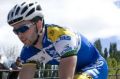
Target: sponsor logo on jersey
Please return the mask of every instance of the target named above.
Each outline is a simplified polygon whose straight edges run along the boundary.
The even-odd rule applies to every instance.
[[[46,63],[53,59],[45,50],[42,50],[35,55],[29,58],[28,61],[33,61],[31,60],[38,61],[41,63]]]
[[[52,58],[53,56],[53,59],[61,56],[57,53],[57,50],[56,52],[54,48],[53,50],[50,50],[46,51],[50,53],[49,54]]]
[[[64,49],[61,53],[61,55],[63,55],[67,52],[71,51],[72,49],[73,48],[68,45],[70,44],[67,44],[64,48]]]
[[[71,37],[69,36],[65,36],[65,35],[61,37],[60,36],[60,40],[71,40]]]
[[[75,36],[75,34],[69,30],[67,29],[65,29],[61,27],[50,26],[50,28],[49,26],[47,31],[48,39],[50,39],[52,43],[53,42],[54,42],[58,40],[58,38],[59,38],[64,35],[69,36]],[[60,39],[68,39],[68,37],[63,37]]]

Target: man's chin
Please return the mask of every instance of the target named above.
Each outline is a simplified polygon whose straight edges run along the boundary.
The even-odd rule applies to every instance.
[[[27,41],[23,43],[25,44],[23,45],[32,46],[33,44],[33,43],[29,41],[30,42]]]
[[[33,44],[29,43],[23,43],[27,46],[31,46]]]

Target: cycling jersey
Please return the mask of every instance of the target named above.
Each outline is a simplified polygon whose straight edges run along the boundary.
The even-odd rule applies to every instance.
[[[42,44],[43,48],[39,49],[33,46],[24,46],[21,53],[21,58],[24,62],[25,63],[32,61],[34,61],[47,64],[55,65],[59,65],[60,60],[61,58],[65,58],[67,57],[76,55],[77,56],[77,60],[76,73],[82,71],[87,73],[93,76],[94,79],[98,76],[100,72],[103,72],[102,75],[105,78],[98,78],[101,79],[106,79],[107,75],[106,77],[107,71],[107,67],[106,63],[104,59],[99,53],[96,49],[85,37],[78,33],[76,33],[69,29],[61,27],[57,25],[50,25],[46,24],[45,27],[45,32],[42,40]]]

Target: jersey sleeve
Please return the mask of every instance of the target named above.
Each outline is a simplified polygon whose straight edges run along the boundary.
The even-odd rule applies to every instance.
[[[55,48],[58,53],[60,54],[61,58],[63,58],[75,55],[77,54],[78,45],[78,41],[76,36],[74,35],[69,35],[65,34],[67,35],[62,35],[57,41],[55,44]]]

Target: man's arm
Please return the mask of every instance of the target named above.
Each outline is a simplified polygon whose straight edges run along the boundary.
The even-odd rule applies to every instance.
[[[59,69],[59,75],[60,79],[73,79],[75,71],[77,60],[77,56],[69,56],[71,57],[63,58],[61,59]]]
[[[23,65],[21,70],[20,71],[19,75],[19,79],[33,79],[35,72],[36,68],[36,64],[30,63],[25,64]]]

